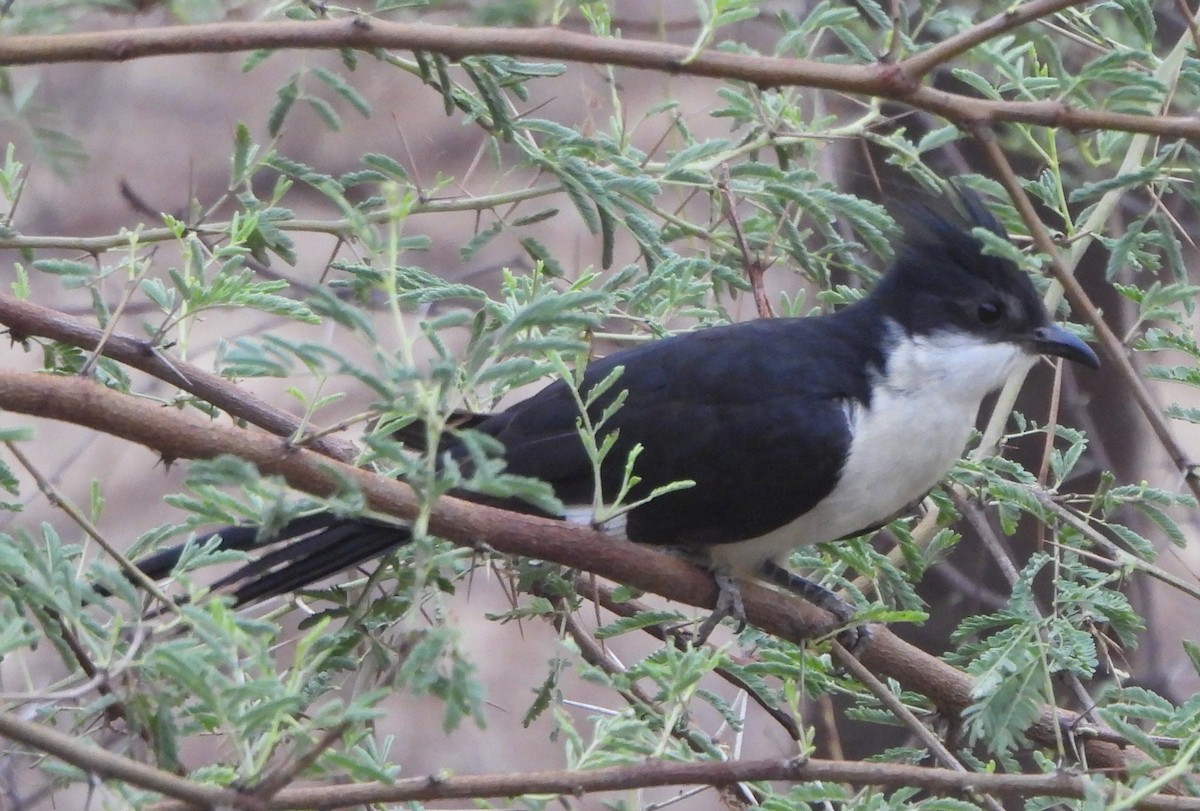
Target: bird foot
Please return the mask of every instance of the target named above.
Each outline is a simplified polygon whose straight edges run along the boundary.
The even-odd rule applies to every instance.
[[[747,624],[741,593],[735,578],[728,569],[713,569],[712,576],[719,590],[716,605],[713,612],[706,618],[696,632],[695,641],[697,645],[704,643],[722,620],[733,617],[737,622],[737,632],[741,632]]]
[[[815,606],[832,614],[841,623],[848,625],[837,633],[837,640],[849,652],[856,657],[868,646],[872,636],[871,626],[865,624],[857,625],[849,625],[855,614],[855,607],[829,590],[818,584],[808,580],[773,562],[767,561],[761,566],[761,574],[768,581],[804,599]]]

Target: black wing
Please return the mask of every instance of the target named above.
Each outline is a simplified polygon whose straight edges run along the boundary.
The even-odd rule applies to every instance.
[[[655,488],[687,479],[696,485],[658,497],[630,512],[626,532],[632,541],[680,546],[728,543],[756,537],[803,514],[832,490],[850,444],[844,406],[846,399],[867,400],[867,366],[881,359],[860,357],[863,345],[872,345],[857,330],[870,321],[851,308],[831,318],[756,321],[679,336],[615,354],[589,365],[582,388],[586,391],[621,365],[625,369],[615,385],[590,409],[594,420],[622,389],[628,398],[603,431],[618,431],[617,442],[600,470],[606,501],[617,495],[631,450],[643,446],[633,470],[641,480],[626,502],[641,500]],[[565,504],[591,504],[594,490],[592,468],[577,429],[578,411],[573,393],[560,381],[476,427],[502,442],[508,471],[548,481]]]
[[[750,322],[681,335],[611,355],[588,366],[582,389],[593,387],[619,366],[625,369],[615,385],[593,405],[594,420],[622,389],[628,398],[604,428],[619,435],[601,470],[603,492],[610,500],[618,491],[631,450],[643,446],[633,471],[640,479],[626,503],[642,499],[656,488],[687,479],[696,485],[654,499],[630,512],[625,530],[632,541],[679,546],[728,543],[755,537],[801,516],[833,488],[849,445],[844,402],[869,400],[868,375],[883,359],[862,356],[862,347],[881,343],[861,333],[879,318],[864,317],[868,300],[829,317]],[[228,527],[217,532],[226,548],[248,549],[288,541],[221,580],[240,604],[290,592],[382,555],[411,539],[406,528],[368,519],[344,519],[322,514],[296,520],[269,539],[259,538],[256,527]],[[503,412],[492,415],[464,415],[460,424],[499,439],[509,472],[548,481],[565,504],[591,504],[594,489],[592,467],[578,432],[575,394],[560,380]],[[166,576],[179,558],[180,547],[162,552],[138,564],[152,577]],[[451,439],[442,450],[467,462],[464,447]],[[528,511],[528,504],[500,505]]]

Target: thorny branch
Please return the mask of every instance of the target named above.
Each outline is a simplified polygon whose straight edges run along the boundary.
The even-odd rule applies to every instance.
[[[230,454],[253,462],[264,475],[280,475],[294,488],[318,495],[331,495],[349,482],[358,487],[369,508],[410,520],[421,512],[421,499],[407,484],[340,463],[275,438],[205,422],[102,387],[88,380],[0,370],[0,408],[41,418],[74,423],[149,447],[161,454],[180,459],[208,459]],[[589,528],[507,511],[443,496],[434,506],[427,527],[432,534],[474,548],[482,538],[497,552],[527,556],[576,568],[676,601],[704,608],[715,607],[718,587],[705,572],[670,554],[613,538]],[[877,676],[893,678],[903,686],[927,696],[943,712],[956,715],[972,703],[972,679],[880,627],[861,659]],[[823,636],[835,629],[831,617],[810,604],[752,583],[744,584],[742,594],[748,620],[766,632],[797,643]],[[1052,746],[1063,726],[1073,724],[1075,714],[1047,706],[1027,734],[1033,739]],[[1101,741],[1087,740],[1088,765],[1094,768],[1127,768],[1126,755],[1117,747]]]

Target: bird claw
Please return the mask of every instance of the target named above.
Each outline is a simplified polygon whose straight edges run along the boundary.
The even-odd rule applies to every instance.
[[[837,641],[855,658],[859,658],[860,654],[869,647],[874,633],[870,624],[861,624],[848,626],[839,631],[836,637]]]
[[[838,632],[837,639],[856,659],[869,644],[873,633],[868,624],[850,625],[855,615],[855,609],[853,605],[827,589],[802,577],[771,561],[766,561],[761,568],[762,576],[770,582],[798,596],[817,607],[829,612],[841,623],[847,626]]]
[[[740,590],[733,575],[727,569],[717,569],[712,572],[714,581],[718,587],[718,596],[714,610],[702,623],[696,633],[695,640],[697,646],[704,643],[723,619],[732,618],[737,622],[736,632],[740,633],[747,625],[744,606]]]
[[[872,637],[872,629],[868,624],[850,625],[856,611],[852,605],[824,587],[807,580],[776,564],[770,563],[763,565],[762,574],[769,580],[833,615],[839,622],[848,626],[837,632],[837,641],[852,655],[858,657],[869,644]],[[736,632],[740,633],[747,625],[744,604],[736,579],[727,568],[712,569],[712,577],[719,590],[714,610],[701,624],[694,636],[695,645],[703,644],[724,619],[731,618],[737,622]]]

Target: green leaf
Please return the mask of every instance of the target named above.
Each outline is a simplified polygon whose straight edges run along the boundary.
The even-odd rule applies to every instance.
[[[512,222],[513,227],[520,227],[532,225],[552,218],[559,213],[559,209],[555,207],[547,207],[540,210],[534,213],[515,218]]]
[[[610,639],[634,631],[656,626],[675,626],[687,620],[677,611],[643,611],[631,617],[624,617],[598,628],[595,633],[596,639]]]
[[[1107,525],[1108,529],[1123,543],[1129,548],[1132,553],[1143,560],[1152,561],[1156,559],[1157,553],[1154,544],[1149,540],[1122,524],[1113,522]]]
[[[89,279],[97,275],[97,269],[94,264],[62,259],[42,259],[33,262],[33,267],[40,271],[63,277],[74,278],[80,281]]]
[[[1172,403],[1164,409],[1163,414],[1169,418],[1200,424],[1200,408],[1194,407],[1187,407]]]
[[[1025,629],[1018,627],[1013,632],[998,634],[968,670],[975,679],[972,691],[972,704],[962,713],[969,739],[974,743],[985,744],[989,751],[1001,753],[1010,751],[1026,742],[1025,731],[1040,715],[1041,696],[1039,688],[1044,681],[1044,672],[1036,651],[1036,644]]]
[[[235,149],[232,164],[232,185],[237,186],[246,180],[249,166],[254,157],[256,149],[253,144],[247,127],[243,123],[238,123],[235,129]]]
[[[1188,544],[1187,538],[1175,520],[1164,511],[1150,503],[1143,501],[1136,504],[1137,508],[1142,512],[1161,529],[1171,543],[1180,548],[1186,548]]]
[[[288,113],[292,108],[299,95],[299,74],[295,73],[286,83],[277,90],[275,103],[268,114],[267,125],[268,133],[273,137],[278,136]],[[235,156],[234,169],[235,178],[244,178],[246,167],[246,159]],[[239,141],[242,131],[245,127],[239,127]]]
[[[321,98],[312,96],[306,96],[304,100],[328,128],[333,131],[337,131],[341,129],[341,121],[339,116],[330,104]]]
[[[534,261],[540,264],[546,272],[555,277],[565,277],[565,271],[545,245],[531,235],[520,239],[520,244]]]
[[[504,225],[503,220],[497,220],[489,226],[479,231],[466,243],[460,249],[460,258],[465,261],[471,258],[483,247],[497,235],[502,232]]]
[[[1077,202],[1086,201],[1100,196],[1109,191],[1117,190],[1146,185],[1158,175],[1163,165],[1170,156],[1169,152],[1165,150],[1149,163],[1134,171],[1105,178],[1098,181],[1083,184],[1074,189],[1069,196],[1069,202]]]
[[[404,167],[397,161],[389,156],[378,153],[365,153],[361,159],[363,164],[401,183],[408,183],[408,174]]]
[[[175,291],[167,289],[161,279],[142,279],[139,285],[140,289],[161,309],[168,312],[173,309],[175,300]]]
[[[350,85],[340,76],[322,67],[313,68],[313,74],[358,111],[363,118],[371,118],[371,105]]]
[[[7,443],[26,442],[34,440],[38,434],[32,426],[8,426],[6,427],[0,427],[0,442]]]
[[[663,180],[671,180],[672,176],[695,163],[728,150],[732,147],[732,142],[727,139],[713,139],[708,141],[692,145],[672,156],[662,172]]]

